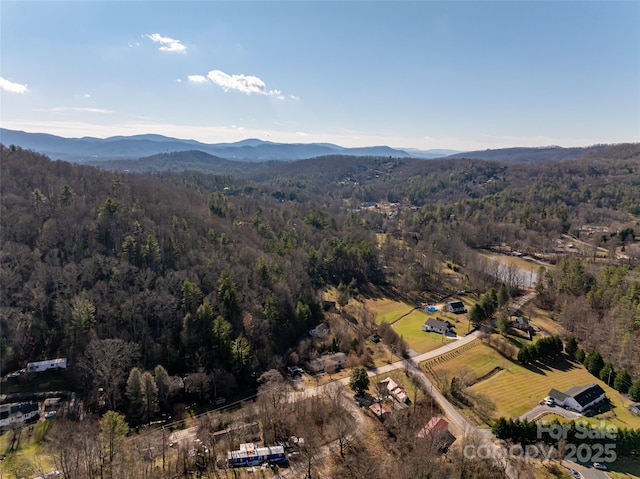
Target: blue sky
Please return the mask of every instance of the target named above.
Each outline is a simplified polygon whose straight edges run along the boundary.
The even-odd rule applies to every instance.
[[[18,2],[0,1],[0,122],[6,128],[71,137],[126,135],[152,133],[213,143],[253,138],[283,142],[330,142],[346,146],[388,145],[394,147],[470,149],[554,145],[569,146],[640,141],[640,2],[481,2],[326,2],[322,1],[260,2]]]

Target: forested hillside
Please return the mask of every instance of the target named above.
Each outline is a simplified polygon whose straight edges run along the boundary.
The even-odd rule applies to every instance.
[[[28,150],[2,148],[2,295],[1,319],[5,370],[23,367],[26,361],[58,356],[68,357],[78,390],[93,391],[97,386],[111,389],[112,408],[119,404],[122,384],[129,369],[136,364],[149,369],[160,363],[173,373],[219,370],[216,381],[231,387],[252,382],[251,372],[272,368],[278,356],[304,331],[322,319],[318,289],[326,283],[376,280],[380,274],[371,231],[335,210],[314,221],[318,209],[313,203],[285,202],[273,195],[223,177],[190,174],[179,177],[120,176],[93,168],[52,161]],[[94,364],[114,360],[116,381],[101,376]]]
[[[497,284],[475,250],[501,245],[556,263],[567,254],[580,265],[580,281],[569,288],[551,270],[541,283],[540,305],[550,310],[586,348],[599,348],[608,359],[639,374],[640,322],[637,267],[639,261],[640,145],[622,145],[600,150],[601,156],[538,164],[511,164],[465,159],[428,161],[409,159],[331,156],[274,166],[244,177],[218,176],[197,172],[145,174],[118,174],[52,160],[25,149],[1,147],[1,233],[3,369],[23,368],[25,361],[58,356],[69,357],[76,389],[86,392],[109,387],[111,407],[121,406],[124,380],[133,365],[149,370],[160,364],[172,374],[200,371],[212,374],[221,389],[237,390],[253,386],[255,374],[287,361],[283,355],[304,332],[323,319],[321,292],[326,285],[351,285],[354,290],[380,285],[412,301],[444,293],[442,264],[448,263],[463,273],[466,288],[479,292]],[[557,245],[565,233],[586,243],[583,249],[568,252]],[[108,376],[95,365],[117,357]]]

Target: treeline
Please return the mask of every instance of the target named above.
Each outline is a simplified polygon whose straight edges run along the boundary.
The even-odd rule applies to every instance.
[[[583,349],[579,347],[575,337],[571,336],[568,340],[565,349],[566,353],[584,364],[585,368],[592,374],[621,393],[629,395],[633,401],[640,401],[640,378],[634,382],[631,375],[627,369],[617,369],[613,363],[609,362],[605,363],[600,353],[594,349],[587,354]]]
[[[492,424],[492,432],[497,438],[516,444],[527,445],[539,443],[543,443],[554,446],[558,449],[566,449],[567,443],[575,446],[586,445],[601,445],[610,444],[614,446],[610,449],[620,458],[636,457],[640,448],[640,429],[613,429],[590,424],[583,421],[562,423],[556,420],[552,422],[540,422],[500,417]]]
[[[535,362],[536,361],[543,361],[557,356],[563,351],[564,347],[562,339],[556,335],[551,335],[553,336],[544,337],[533,343],[523,345],[520,349],[517,356],[518,361],[526,364]]]
[[[538,305],[560,319],[568,337],[573,337],[581,346],[584,351],[597,351],[607,363],[612,363],[616,368],[629,371],[632,376],[640,377],[640,284],[634,271],[629,265],[620,265],[616,266],[591,264],[577,258],[562,258],[553,270],[544,268],[540,269],[538,275],[539,280],[536,286]]]

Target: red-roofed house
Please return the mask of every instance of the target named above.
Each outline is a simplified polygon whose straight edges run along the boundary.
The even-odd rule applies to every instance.
[[[433,416],[430,420],[416,435],[417,438],[426,440],[431,444],[441,449],[446,449],[455,441],[455,437],[448,431],[448,423],[444,418],[437,416]]]
[[[392,414],[392,409],[381,401],[380,402],[374,403],[369,406],[370,411],[377,417],[382,421],[383,421]]]

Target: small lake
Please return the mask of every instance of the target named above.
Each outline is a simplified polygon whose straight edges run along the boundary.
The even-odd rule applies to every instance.
[[[534,287],[538,280],[538,276],[537,272],[540,265],[534,262],[531,262],[524,259],[503,254],[488,252],[483,252],[482,256],[491,262],[487,272],[507,284],[516,284],[520,287],[527,288]]]

